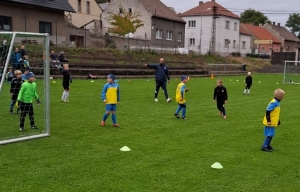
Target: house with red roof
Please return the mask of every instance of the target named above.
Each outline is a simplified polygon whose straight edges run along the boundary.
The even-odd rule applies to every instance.
[[[252,34],[251,47],[255,51],[256,55],[258,53],[271,54],[273,50],[275,52],[280,52],[281,50],[281,41],[277,38],[265,28],[261,25],[260,26],[256,26],[249,24],[242,23],[241,25],[246,29]],[[259,43],[255,43],[256,41]],[[258,42],[263,42],[261,43]]]
[[[149,43],[151,47],[164,48],[184,48],[185,24],[186,22],[171,9],[164,4],[159,0],[114,0],[107,6],[102,14],[103,34],[109,33],[109,30],[112,26],[109,24],[108,19],[111,13],[121,13],[120,4],[127,12],[132,13],[139,12],[141,16],[138,18],[143,22],[143,26],[137,29],[137,31],[133,34],[135,38],[144,39]]]
[[[239,39],[240,49],[239,53],[240,52],[242,56],[244,56],[252,51],[250,46],[252,37],[252,35],[244,26],[240,25],[240,37]]]
[[[206,2],[200,1],[197,6],[181,14],[180,15],[182,19],[186,21],[185,32],[185,39],[186,37],[185,48],[186,48],[200,54],[206,54],[210,49],[212,33],[212,29],[213,17],[214,13],[213,11],[213,7],[217,7],[217,13],[218,17],[216,20],[216,42],[215,51],[222,55],[228,55],[233,52],[237,52],[246,51],[249,47],[249,42],[244,44],[244,50],[242,47],[240,40],[240,17],[216,2],[216,0],[211,0]]]

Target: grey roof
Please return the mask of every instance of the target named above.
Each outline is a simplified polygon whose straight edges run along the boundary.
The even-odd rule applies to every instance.
[[[267,24],[270,25],[273,29],[273,30],[277,31],[280,35],[281,36],[286,40],[288,41],[292,41],[299,42],[300,40],[300,39],[299,39],[291,32],[285,27],[284,26],[280,26],[272,24]]]
[[[23,4],[34,5],[36,6],[48,8],[58,10],[71,12],[75,12],[75,11],[71,5],[69,4],[68,0],[3,0],[1,1],[8,2]]]

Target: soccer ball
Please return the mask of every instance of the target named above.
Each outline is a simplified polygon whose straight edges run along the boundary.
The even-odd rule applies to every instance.
[[[52,77],[50,77],[50,80],[54,78]]]

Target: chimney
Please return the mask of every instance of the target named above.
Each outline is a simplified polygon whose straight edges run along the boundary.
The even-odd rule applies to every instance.
[[[202,5],[203,3],[203,1],[199,1],[199,5]]]
[[[210,0],[213,2],[215,2],[215,0]]]
[[[275,21],[274,23],[273,21],[273,25],[276,25]]]
[[[280,26],[280,23],[278,23],[278,26]]]

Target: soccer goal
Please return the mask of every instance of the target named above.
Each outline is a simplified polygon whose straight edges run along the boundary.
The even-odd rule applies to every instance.
[[[1,119],[0,130],[0,144],[5,144],[33,139],[50,136],[50,92],[49,75],[50,71],[49,64],[49,51],[49,38],[48,34],[20,32],[0,32],[0,115]],[[31,97],[25,97],[30,92],[34,92],[34,82],[36,85],[36,91],[39,102],[36,102],[36,98],[33,98],[31,103]]]
[[[300,84],[300,61],[285,61],[284,67],[284,71],[283,84]]]

